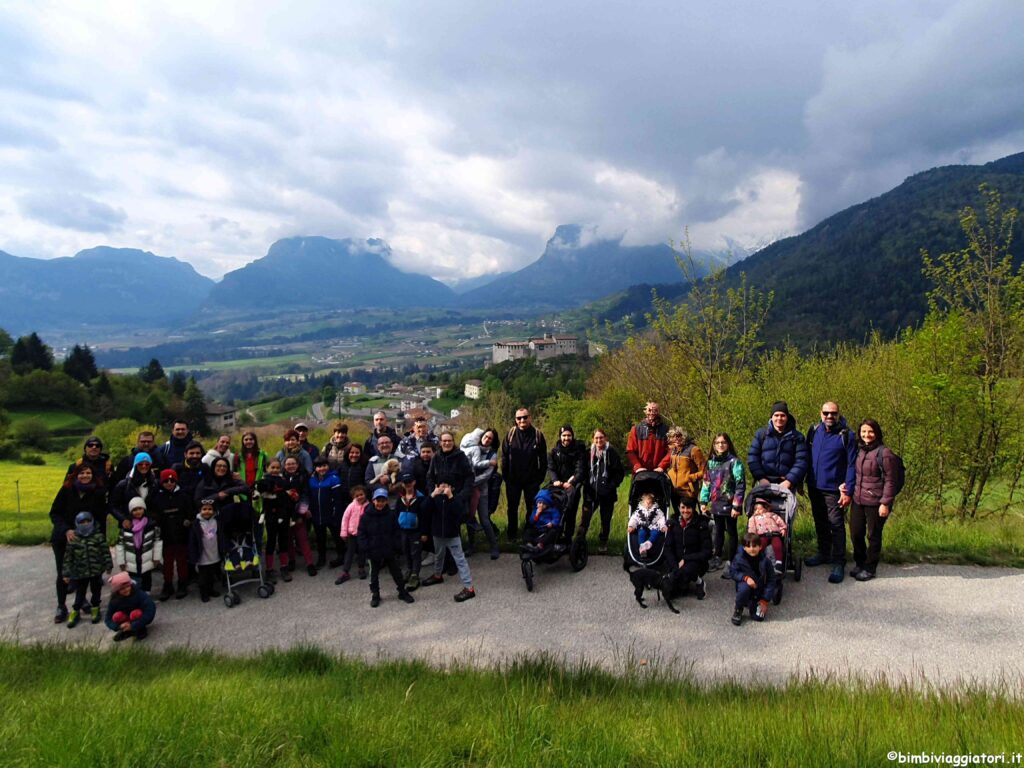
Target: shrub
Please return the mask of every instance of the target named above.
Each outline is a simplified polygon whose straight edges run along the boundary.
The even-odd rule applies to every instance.
[[[20,462],[23,464],[33,466],[45,466],[46,462],[45,458],[38,454],[31,453],[21,454]]]
[[[12,431],[12,435],[17,444],[23,447],[33,447],[44,451],[48,449],[50,438],[50,431],[44,420],[34,417],[30,417],[16,423]]]

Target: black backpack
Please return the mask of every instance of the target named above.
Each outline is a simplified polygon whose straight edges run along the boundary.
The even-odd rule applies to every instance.
[[[880,474],[884,485],[886,477],[884,465],[884,453],[887,449],[892,459],[894,470],[892,474],[892,480],[894,488],[894,497],[900,493],[905,484],[905,465],[901,456],[900,456],[883,444],[876,451],[876,458],[878,465]]]

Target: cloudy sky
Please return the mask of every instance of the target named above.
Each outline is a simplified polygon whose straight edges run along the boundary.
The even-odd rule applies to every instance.
[[[98,244],[141,248],[183,259],[213,278],[261,256],[280,237],[302,234],[387,239],[401,267],[448,279],[523,266],[536,258],[559,223],[582,222],[598,234],[643,244],[679,239],[687,227],[697,248],[761,245],[892,187],[914,172],[950,162],[984,162],[1024,149],[1024,52],[1019,43],[1024,7],[1020,0],[701,1],[561,2],[557,0],[341,3],[52,3],[36,0],[0,6],[0,249],[19,256],[56,257]]]

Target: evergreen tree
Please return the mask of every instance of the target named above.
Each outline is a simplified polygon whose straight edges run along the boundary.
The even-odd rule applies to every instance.
[[[52,350],[42,342],[37,333],[33,332],[28,336],[21,336],[15,343],[11,352],[11,364],[16,373],[23,374],[33,370],[51,371],[54,363]]]
[[[166,375],[164,370],[158,359],[152,358],[147,365],[140,368],[138,374],[141,379],[147,383],[152,384],[165,379]],[[185,391],[182,388],[182,393]]]
[[[76,344],[63,363],[63,370],[65,374],[88,386],[93,378],[99,375],[94,356],[88,345],[80,346]]]
[[[185,375],[180,371],[176,371],[172,373],[170,380],[171,389],[174,395],[180,397],[184,397],[186,391],[187,381]]]
[[[208,434],[210,430],[206,417],[206,406],[205,399],[194,378],[189,377],[184,393],[185,409],[185,417],[193,433],[204,435]]]
[[[0,328],[0,359],[2,359],[10,356],[14,343],[13,339],[5,329]]]
[[[112,400],[114,397],[114,392],[106,372],[104,372],[100,375],[96,386],[94,392],[97,397],[105,397]]]

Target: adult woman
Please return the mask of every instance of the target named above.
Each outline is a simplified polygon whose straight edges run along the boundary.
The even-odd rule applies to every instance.
[[[673,503],[677,506],[679,498],[683,496],[697,498],[706,463],[703,452],[695,443],[686,431],[678,427],[673,427],[667,432],[671,461],[667,471],[673,486]]]
[[[548,478],[551,487],[563,489],[569,501],[563,511],[565,538],[570,541],[576,530],[576,518],[580,500],[580,488],[585,485],[587,474],[587,448],[580,442],[576,440],[572,426],[567,424],[560,427],[558,444],[549,452],[548,465]]]
[[[51,506],[50,517],[52,524],[51,543],[56,565],[56,582],[57,610],[53,621],[58,624],[65,622],[68,617],[66,602],[68,586],[63,579],[63,567],[67,544],[76,538],[75,519],[80,512],[90,512],[99,530],[105,530],[106,506],[104,489],[96,482],[92,465],[84,462],[73,466],[71,472],[58,492]]]
[[[491,513],[489,487],[491,478],[496,470],[498,462],[496,449],[500,439],[498,433],[492,428],[484,429],[478,428],[464,437],[460,446],[469,460],[474,472],[474,482],[469,501],[468,517],[471,525],[479,513],[479,521],[489,542],[491,560],[499,558],[498,536],[491,519]],[[471,528],[470,536],[474,535]]]
[[[347,451],[337,472],[341,485],[341,496],[344,503],[351,497],[352,487],[363,485],[366,468],[362,447],[355,443],[350,443]]]
[[[600,511],[601,525],[598,553],[607,554],[607,544],[614,507],[617,500],[617,490],[624,478],[625,472],[620,456],[607,439],[606,433],[599,428],[594,431],[589,456],[587,480],[585,487],[585,501],[583,513],[583,528],[588,529],[595,507]]]
[[[340,469],[348,453],[348,449],[352,444],[348,434],[348,425],[342,422],[336,422],[333,427],[332,437],[323,447],[320,455],[327,459],[330,470],[340,474]]]
[[[197,505],[203,499],[211,498],[215,500],[215,507],[218,512],[234,502],[236,495],[247,496],[250,487],[240,481],[233,480],[228,460],[222,457],[217,457],[211,464],[211,472],[204,475],[194,491],[194,499]]]
[[[855,566],[850,575],[858,581],[869,581],[875,577],[881,551],[883,527],[890,514],[895,495],[894,479],[898,470],[891,451],[884,445],[882,429],[874,419],[863,419],[858,428],[858,451],[856,461],[856,479],[850,517],[850,530]]]
[[[255,487],[256,482],[260,480],[265,473],[267,465],[267,454],[258,446],[258,438],[254,432],[249,431],[242,434],[241,442],[242,447],[238,459],[238,468],[242,481],[251,489]]]
[[[135,455],[132,468],[128,475],[115,486],[110,495],[110,511],[117,521],[118,525],[126,529],[131,529],[130,514],[128,508],[129,502],[134,498],[141,498],[146,501],[150,494],[156,492],[159,487],[159,479],[152,469],[152,460],[149,453],[140,452]]]

